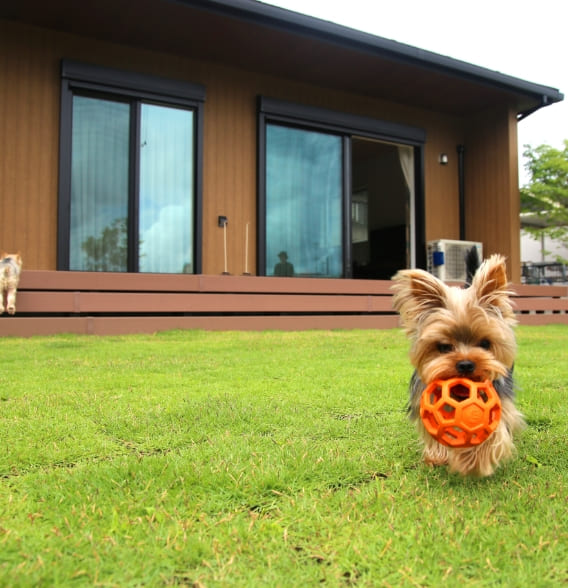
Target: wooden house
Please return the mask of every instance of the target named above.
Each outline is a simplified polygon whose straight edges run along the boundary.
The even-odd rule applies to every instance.
[[[441,239],[481,242],[484,254],[500,252],[508,256],[511,281],[521,282],[517,139],[517,120],[564,97],[557,90],[252,0],[102,0],[95,2],[21,0],[0,6],[0,195],[2,202],[0,249],[21,252],[24,262],[16,316],[0,319],[0,334],[145,331],[166,328],[272,328],[392,326],[397,322],[390,308],[388,280],[398,268],[426,266],[426,243]]]

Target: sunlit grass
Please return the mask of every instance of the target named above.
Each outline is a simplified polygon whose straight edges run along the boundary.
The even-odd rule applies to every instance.
[[[68,336],[25,339],[0,339],[2,378],[0,422],[4,451],[0,453],[0,585],[207,586],[401,586],[471,585],[476,586],[555,586],[568,582],[568,533],[566,522],[568,487],[568,448],[566,444],[568,327],[519,328],[519,356],[516,368],[519,404],[530,425],[518,443],[518,457],[487,480],[469,480],[421,465],[417,437],[405,418],[406,389],[411,370],[407,360],[407,343],[400,331],[267,332],[253,333],[170,332],[157,335],[101,338]]]

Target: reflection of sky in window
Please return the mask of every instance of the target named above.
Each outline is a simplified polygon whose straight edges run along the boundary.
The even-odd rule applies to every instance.
[[[271,276],[280,251],[286,251],[296,275],[341,276],[343,271],[341,242],[342,236],[342,142],[340,136],[273,125],[267,125],[266,158],[266,273]]]
[[[140,257],[140,271],[179,273],[185,271],[192,271],[193,187],[193,111],[143,104],[141,116],[140,184],[139,217]]]
[[[72,164],[71,177],[70,238],[70,269],[85,269],[87,262],[86,254],[81,247],[89,237],[100,238],[105,228],[109,228],[118,219],[127,218],[128,200],[129,118],[130,106],[125,103],[79,96],[74,96],[73,103]],[[126,268],[126,259],[124,259],[124,271]]]
[[[141,104],[140,182],[139,207],[140,270],[177,273],[193,271],[193,111],[147,104]],[[90,261],[82,246],[91,236],[100,243],[104,230],[112,227],[114,222],[128,218],[130,138],[130,103],[80,96],[73,96],[73,111],[70,232],[70,269],[85,269]],[[110,269],[126,271],[126,256],[120,266]],[[100,250],[93,253],[100,258],[92,261],[100,262],[104,252]]]

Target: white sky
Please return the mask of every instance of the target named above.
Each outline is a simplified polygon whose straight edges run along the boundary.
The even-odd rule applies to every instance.
[[[473,2],[454,0],[269,0],[271,4],[306,14],[467,62],[542,85],[558,89],[567,96],[566,101],[543,108],[519,123],[519,152],[522,153],[524,144],[535,146],[545,143],[562,149],[564,139],[568,139],[568,0],[542,0],[538,2],[523,0],[477,0]],[[520,176],[523,184],[522,160],[520,159]]]

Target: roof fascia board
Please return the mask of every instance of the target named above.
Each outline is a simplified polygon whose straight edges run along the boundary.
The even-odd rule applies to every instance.
[[[217,13],[228,15],[239,19],[322,40],[396,61],[439,72],[481,84],[497,87],[510,92],[533,96],[543,106],[562,101],[564,96],[558,89],[534,83],[449,57],[360,31],[334,23],[253,0],[171,0],[179,3]]]

